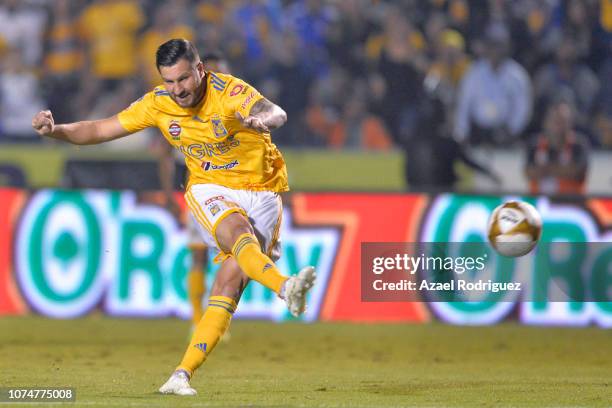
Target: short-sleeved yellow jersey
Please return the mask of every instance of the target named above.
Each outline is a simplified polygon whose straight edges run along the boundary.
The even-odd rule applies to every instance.
[[[172,100],[165,88],[159,87],[148,93],[118,114],[119,121],[128,132],[135,132],[148,127],[158,127],[168,142],[183,153],[190,174],[188,185],[210,183],[241,190],[283,192],[289,190],[285,163],[280,152],[272,142],[269,133],[261,133],[253,129],[245,128],[235,115],[238,111],[243,117],[247,116],[252,106],[263,97],[257,90],[245,82],[230,75],[208,72],[205,79],[207,84],[206,92],[201,102],[193,108],[182,108]]]

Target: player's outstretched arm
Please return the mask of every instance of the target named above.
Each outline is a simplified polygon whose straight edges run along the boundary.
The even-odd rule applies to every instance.
[[[264,98],[262,98],[251,107],[248,117],[244,117],[238,112],[236,112],[236,116],[242,121],[243,125],[263,132],[268,132],[271,130],[276,129],[284,125],[287,120],[287,115],[284,110],[277,105]]]
[[[53,116],[49,109],[36,114],[32,120],[32,126],[38,134],[79,145],[87,145],[103,143],[112,140],[125,136],[129,134],[121,124],[116,116],[110,117],[105,119],[90,121],[84,121],[66,124],[55,124]]]

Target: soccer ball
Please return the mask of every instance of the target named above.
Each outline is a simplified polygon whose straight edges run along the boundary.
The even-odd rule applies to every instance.
[[[510,257],[517,257],[522,256],[530,252],[535,246],[540,238],[542,227],[542,222],[541,217],[537,210],[531,205],[522,201],[509,201],[497,207],[493,212],[489,220],[488,227],[488,239],[491,245],[496,251],[502,255]]]

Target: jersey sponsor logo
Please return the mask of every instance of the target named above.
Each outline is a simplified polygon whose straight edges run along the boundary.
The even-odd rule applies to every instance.
[[[225,200],[225,197],[223,196],[214,196],[207,200],[206,200],[204,204],[205,206],[210,204],[214,202],[214,201]]]
[[[252,91],[249,95],[243,102],[241,105],[241,109],[245,109],[252,100],[257,94],[257,92],[256,91]]]
[[[215,114],[211,116],[211,121],[213,125],[213,130],[215,137],[220,138],[222,138],[228,135],[228,132],[223,123],[221,119],[219,114]]]
[[[201,167],[206,171],[221,170],[229,170],[239,165],[239,161],[238,160],[234,160],[230,162],[222,165],[216,165],[208,161],[203,162]]]
[[[245,87],[241,84],[238,84],[233,87],[230,93],[230,96],[235,96],[242,92],[244,88]]]
[[[168,130],[169,134],[171,135],[173,140],[179,140],[182,129],[178,121],[172,120],[169,125]]]
[[[228,152],[232,149],[240,145],[240,141],[231,136],[224,140],[216,143],[204,143],[206,144],[196,143],[185,146],[179,146],[179,150],[184,154],[197,159],[200,159],[206,156],[212,157],[215,156],[221,156]]]

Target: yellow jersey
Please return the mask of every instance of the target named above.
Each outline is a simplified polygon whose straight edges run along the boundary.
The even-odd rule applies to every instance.
[[[237,111],[246,118],[252,106],[263,97],[256,89],[238,78],[224,74],[208,72],[205,78],[206,90],[201,102],[193,108],[184,108],[175,103],[164,87],[158,87],[148,93],[117,115],[122,126],[131,133],[150,127],[157,127],[170,144],[183,153],[190,175],[188,185],[212,183],[239,190],[284,192],[289,190],[285,162],[280,152],[272,142],[270,134],[244,127],[235,115]]]

